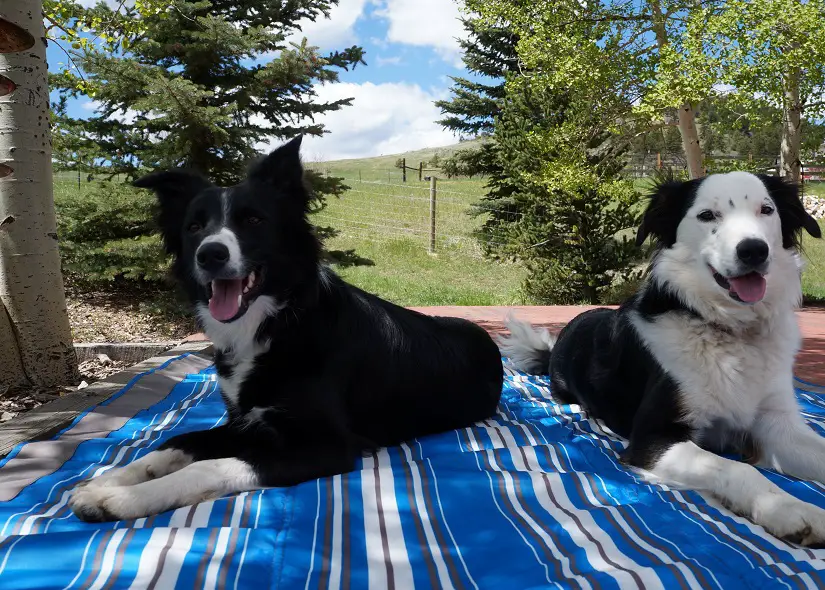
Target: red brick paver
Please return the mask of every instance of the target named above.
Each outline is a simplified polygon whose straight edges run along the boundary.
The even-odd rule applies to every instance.
[[[525,306],[503,307],[446,306],[437,307],[413,308],[418,311],[431,315],[463,317],[477,323],[492,333],[499,333],[504,331],[503,321],[510,312],[520,319],[558,330],[576,315],[591,308],[587,306]],[[825,386],[825,309],[815,308],[807,308],[797,313],[804,340],[802,349],[798,355],[795,373],[799,378]],[[190,342],[207,340],[203,334],[195,334],[185,340]]]

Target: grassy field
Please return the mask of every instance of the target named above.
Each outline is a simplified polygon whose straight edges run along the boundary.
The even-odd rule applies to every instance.
[[[438,179],[437,184],[435,254],[428,253],[430,233],[430,198],[429,181],[419,182],[417,171],[408,171],[407,182],[403,184],[400,170],[393,167],[398,158],[405,157],[409,166],[417,166],[419,161],[430,161],[434,155],[445,157],[457,149],[471,146],[469,142],[464,144],[382,157],[307,164],[312,168],[328,175],[343,177],[350,189],[342,198],[329,200],[325,209],[313,215],[316,224],[334,228],[339,233],[327,241],[328,249],[338,251],[354,250],[367,264],[339,267],[339,272],[352,283],[402,305],[496,305],[529,304],[519,290],[525,272],[519,265],[493,262],[484,258],[474,232],[483,221],[483,217],[469,215],[469,209],[484,193],[484,179]],[[825,241],[805,238],[804,245],[807,264],[803,277],[803,290],[808,302],[825,303]],[[56,193],[79,190],[76,177],[61,175],[56,177]],[[825,196],[825,183],[806,187],[808,191]],[[640,190],[647,189],[650,183],[639,181]]]

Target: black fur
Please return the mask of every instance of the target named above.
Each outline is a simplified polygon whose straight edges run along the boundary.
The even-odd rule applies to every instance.
[[[765,175],[757,175],[766,187],[777,208],[781,221],[783,248],[798,248],[800,244],[800,238],[803,229],[816,238],[821,238],[821,230],[817,221],[805,210],[800,198],[798,186],[785,181],[780,177]]]
[[[164,447],[180,448],[194,455],[196,460],[235,456],[253,465],[263,486],[284,486],[352,470],[362,452],[426,435],[463,427],[493,415],[500,397],[503,377],[500,353],[489,335],[477,325],[461,319],[429,317],[389,303],[349,285],[319,264],[321,249],[306,215],[309,198],[299,158],[299,140],[293,140],[254,165],[245,181],[228,189],[217,188],[186,170],[148,175],[135,184],[157,191],[160,207],[160,222],[166,246],[175,257],[173,271],[195,304],[207,304],[207,288],[195,279],[194,255],[203,238],[214,233],[223,224],[222,191],[229,190],[227,226],[237,237],[247,268],[259,268],[264,276],[258,297],[272,297],[281,309],[254,328],[257,343],[270,343],[242,382],[235,402],[224,395],[229,414],[228,423],[216,429],[174,437]],[[220,379],[236,379],[239,359],[234,351],[216,344],[215,361]],[[250,423],[251,409],[256,408],[258,419]],[[241,317],[224,327],[231,330]]]

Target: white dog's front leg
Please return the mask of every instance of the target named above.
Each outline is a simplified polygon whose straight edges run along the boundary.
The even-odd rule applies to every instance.
[[[825,439],[812,430],[804,421],[795,405],[792,409],[763,411],[752,430],[760,451],[760,465],[797,478],[825,483]]]
[[[661,455],[649,473],[660,480],[711,493],[734,513],[746,517],[756,524],[762,526],[776,537],[807,546],[825,547],[825,510],[795,498],[774,484],[751,465],[730,460],[700,448],[692,442],[675,443]]]

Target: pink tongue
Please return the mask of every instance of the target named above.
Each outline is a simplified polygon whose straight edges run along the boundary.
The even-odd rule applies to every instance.
[[[739,277],[728,279],[732,291],[734,291],[742,301],[749,303],[754,303],[759,301],[764,297],[766,290],[766,281],[764,277],[755,272]]]
[[[242,293],[243,283],[243,279],[239,279],[227,280],[219,279],[212,282],[213,293],[209,301],[209,309],[211,314],[216,320],[225,321],[232,319],[239,312],[239,304],[238,300]]]

